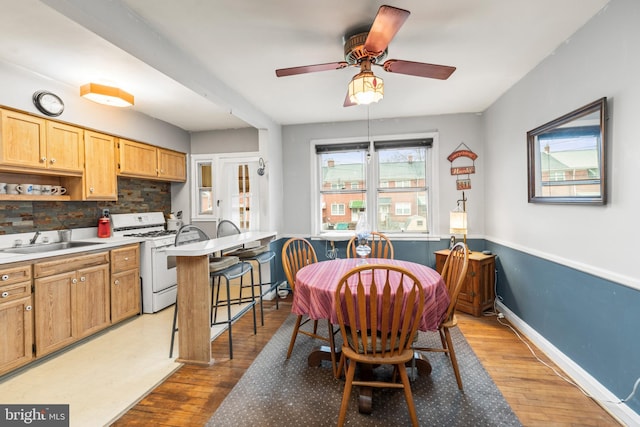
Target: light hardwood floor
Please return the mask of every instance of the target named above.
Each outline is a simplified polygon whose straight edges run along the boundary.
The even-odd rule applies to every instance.
[[[620,425],[605,410],[574,387],[558,377],[547,367],[538,362],[523,343],[506,327],[499,324],[495,316],[478,318],[459,313],[459,327],[476,354],[524,426],[615,426]],[[287,300],[280,300],[280,309],[276,311],[273,302],[265,302],[265,327],[259,327],[257,335],[253,336],[251,316],[244,316],[234,327],[234,359],[229,361],[227,333],[221,336],[212,343],[212,350],[216,363],[211,367],[184,366],[117,421],[112,426],[203,426],[291,311],[291,299],[290,295]],[[541,359],[550,362],[539,351]]]

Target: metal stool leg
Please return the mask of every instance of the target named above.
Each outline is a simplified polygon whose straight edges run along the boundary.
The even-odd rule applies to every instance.
[[[172,329],[172,333],[170,347],[170,353],[169,357],[172,358],[174,345],[175,341],[175,335],[177,331],[177,319],[178,305],[176,300],[173,318]]]

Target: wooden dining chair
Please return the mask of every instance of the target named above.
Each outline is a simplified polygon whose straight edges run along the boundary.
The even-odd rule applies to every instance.
[[[387,236],[382,233],[376,232],[371,232],[371,237],[369,241],[369,245],[371,249],[371,252],[368,257],[375,258],[394,259],[394,250],[392,242]],[[353,236],[349,241],[347,245],[346,254],[347,258],[359,258],[356,252],[357,244],[357,237]]]
[[[345,385],[337,426],[343,426],[353,385],[403,389],[413,427],[418,425],[418,420],[405,364],[411,361],[413,357],[412,343],[417,332],[424,305],[424,293],[421,283],[412,273],[403,267],[381,264],[367,264],[355,268],[346,273],[339,281],[335,295],[335,307],[343,342],[341,357],[338,367],[339,375],[343,366],[348,364]],[[384,365],[394,365],[394,377],[389,382],[378,379],[363,378],[354,380],[357,363],[367,366]],[[401,383],[395,382],[396,374],[400,375]]]
[[[455,315],[455,309],[458,297],[467,273],[469,258],[469,251],[466,245],[462,242],[458,242],[451,250],[444,265],[441,275],[446,285],[448,293],[450,297],[450,302],[445,315],[439,326],[438,330],[443,348],[431,348],[414,346],[414,350],[436,352],[444,352],[448,354],[454,371],[459,390],[463,390],[463,386],[451,336],[450,329],[457,326],[457,319]]]
[[[310,242],[302,238],[291,238],[284,244],[281,255],[283,267],[288,283],[291,288],[293,293],[295,293],[295,278],[298,271],[302,268],[313,263],[317,263],[317,255]],[[328,342],[331,349],[331,359],[334,376],[337,372],[337,366],[335,354],[335,347],[334,336],[337,331],[334,331],[332,324],[327,319],[328,332],[328,336],[319,335],[317,332],[318,320],[313,320],[313,326],[312,330],[301,329],[301,327],[310,322],[310,318],[302,315],[298,315],[295,323],[287,353],[287,360],[291,356],[298,334],[302,334]]]

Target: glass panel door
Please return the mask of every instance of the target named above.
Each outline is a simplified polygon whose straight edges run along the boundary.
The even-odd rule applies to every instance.
[[[239,159],[227,158],[221,159],[220,167],[222,175],[221,180],[220,208],[221,218],[233,221],[242,231],[253,230],[259,230],[259,187],[258,182],[259,176],[257,172],[259,165],[258,159]]]

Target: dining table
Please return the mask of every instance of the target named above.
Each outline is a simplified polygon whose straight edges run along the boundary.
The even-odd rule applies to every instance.
[[[420,282],[424,292],[424,307],[419,322],[418,330],[423,331],[437,331],[441,322],[446,314],[450,299],[445,282],[437,271],[425,265],[408,261],[393,259],[368,258],[364,261],[357,258],[347,258],[319,262],[308,265],[299,270],[296,275],[293,297],[292,313],[299,315],[305,315],[314,320],[329,320],[331,324],[337,325],[338,321],[335,303],[335,294],[339,280],[349,271],[365,262],[371,264],[385,264],[403,267],[415,275]],[[332,351],[336,360],[340,359],[337,354],[341,350],[324,345],[314,348],[308,357],[308,366],[319,366],[323,360],[332,360]],[[371,413],[371,391],[366,388],[360,387],[359,409],[361,413]],[[425,355],[416,351],[414,355],[414,360],[419,373],[428,375],[431,371],[431,365]]]

